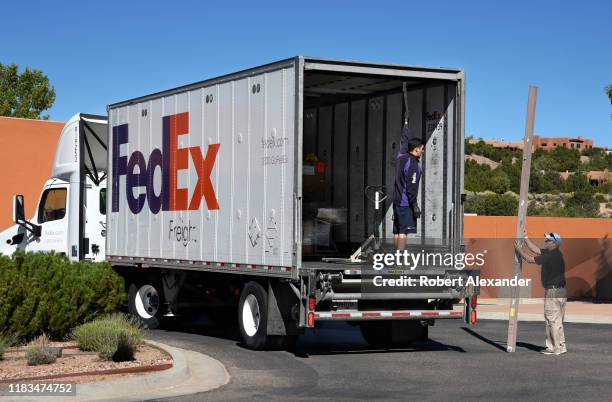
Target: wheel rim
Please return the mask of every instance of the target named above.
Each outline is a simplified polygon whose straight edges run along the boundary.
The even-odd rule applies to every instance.
[[[159,308],[159,296],[154,286],[148,285],[142,285],[139,289],[135,296],[135,302],[136,310],[140,317],[145,319],[149,319],[155,316]]]
[[[249,294],[245,299],[242,310],[242,324],[245,331],[248,336],[253,336],[257,333],[260,323],[260,311],[259,304],[256,298],[253,294]]]

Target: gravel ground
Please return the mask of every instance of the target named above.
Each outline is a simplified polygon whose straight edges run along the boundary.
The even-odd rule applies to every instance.
[[[49,346],[65,346],[62,357],[58,358],[56,362],[48,365],[28,366],[25,357],[25,347],[11,348],[4,354],[4,360],[0,361],[0,380],[37,377],[41,376],[87,372],[112,369],[138,367],[167,364],[172,362],[171,358],[166,352],[146,344],[139,347],[135,355],[135,360],[124,362],[101,361],[95,352],[84,352],[79,350],[74,343],[61,342],[56,343],[52,342]],[[113,376],[105,375],[101,376],[71,377],[71,382],[84,382],[102,380]]]

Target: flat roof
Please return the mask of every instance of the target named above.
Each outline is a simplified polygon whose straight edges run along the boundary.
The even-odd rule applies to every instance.
[[[264,72],[290,66],[302,60],[306,69],[324,70],[328,67],[333,66],[338,66],[353,70],[348,72],[361,73],[367,71],[371,73],[375,69],[382,69],[393,70],[397,72],[403,72],[407,75],[411,72],[422,73],[418,75],[432,75],[428,78],[439,78],[456,75],[461,79],[465,71],[461,68],[439,67],[430,67],[411,65],[405,65],[345,60],[299,56],[294,57],[227,74],[185,85],[114,103],[108,105],[106,110],[142,102],[170,95],[230,81],[260,74]]]

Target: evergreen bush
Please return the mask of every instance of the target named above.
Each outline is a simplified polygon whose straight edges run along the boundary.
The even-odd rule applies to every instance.
[[[123,280],[111,267],[108,263],[78,262],[71,262],[66,257],[51,253],[32,253],[16,252],[12,257],[0,256],[0,329],[0,333],[11,333],[20,341],[28,341],[43,333],[55,339],[63,338],[70,333],[71,329],[84,322],[90,321],[101,314],[107,314],[117,310],[126,298]]]

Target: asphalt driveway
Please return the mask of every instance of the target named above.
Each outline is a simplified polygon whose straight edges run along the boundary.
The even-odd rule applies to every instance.
[[[170,399],[174,401],[215,400],[362,400],[383,399],[406,400],[440,400],[448,398],[463,400],[612,400],[612,326],[592,324],[565,324],[568,354],[557,356],[549,356],[538,353],[544,342],[544,323],[520,322],[517,353],[505,353],[507,323],[502,321],[481,321],[474,328],[457,321],[439,321],[430,330],[430,341],[416,344],[409,348],[385,350],[371,349],[363,340],[358,329],[344,323],[328,323],[301,337],[295,351],[276,351],[254,352],[240,347],[236,328],[229,326],[221,327],[203,319],[191,323],[174,326],[172,330],[151,330],[150,338],[175,346],[205,353],[221,361],[232,376],[229,384],[217,390],[202,394]]]

